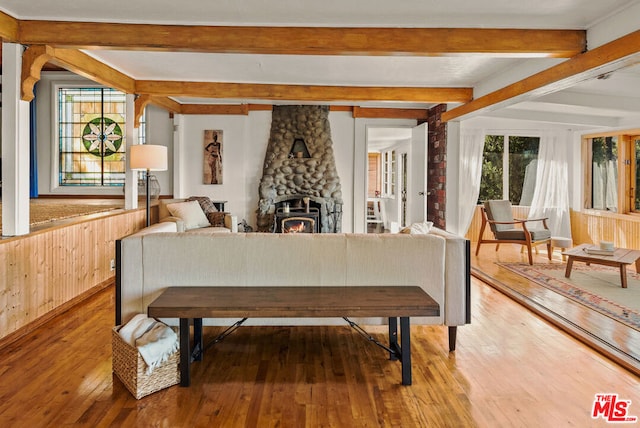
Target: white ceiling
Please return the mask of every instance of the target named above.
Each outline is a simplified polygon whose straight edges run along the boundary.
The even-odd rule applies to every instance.
[[[407,0],[392,2],[385,0],[281,0],[275,1],[253,0],[113,0],[107,3],[102,0],[63,1],[39,0],[1,0],[0,6],[2,10],[19,19],[48,19],[93,22],[118,22],[205,25],[251,25],[306,26],[385,27],[425,27],[530,28],[585,29],[604,17],[634,2],[629,0],[538,0],[534,2],[526,0]]]
[[[639,0],[446,0],[406,0],[393,2],[386,0],[282,0],[278,1],[252,0],[116,0],[106,3],[102,0],[65,1],[39,0],[0,0],[0,10],[18,19],[59,20],[69,21],[207,25],[319,26],[328,27],[457,27],[482,28],[583,29],[590,31],[605,22],[638,10]],[[540,70],[559,63],[557,59],[526,58],[483,55],[440,57],[372,56],[319,56],[141,52],[137,51],[93,50],[86,52],[137,80],[180,80],[221,82],[364,86],[472,87],[476,97],[505,75],[533,64],[532,69]],[[615,72],[607,79],[591,79],[567,90],[518,104],[490,114],[496,116],[565,122],[588,127],[622,123],[640,115],[640,65]],[[267,102],[263,100],[224,100],[203,97],[176,99],[182,103]],[[361,105],[383,105],[387,107],[430,107],[423,104],[382,103]],[[593,40],[603,36],[594,30]],[[593,44],[588,31],[589,47]]]

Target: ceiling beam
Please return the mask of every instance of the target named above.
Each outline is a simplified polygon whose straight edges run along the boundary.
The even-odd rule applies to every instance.
[[[134,103],[134,128],[139,128],[141,123],[141,119],[144,113],[146,107],[150,102],[150,95],[143,95],[135,98]]]
[[[456,119],[466,118],[504,107],[523,101],[558,91],[572,86],[579,82],[640,62],[640,29],[606,44],[589,51],[514,83],[441,114],[441,120],[445,122]]]
[[[249,104],[181,104],[180,114],[193,114],[216,115],[248,115],[249,111]]]
[[[609,95],[575,92],[568,90],[563,91],[550,94],[540,97],[535,101],[546,103],[561,105],[565,105],[569,107],[574,106],[632,112],[640,112],[640,98],[636,97],[628,97],[617,95]]]
[[[74,49],[59,49],[53,49],[53,55],[51,62],[79,75],[83,76],[91,80],[118,90],[131,94],[135,93],[135,81],[134,79],[82,52]]]
[[[17,42],[19,35],[19,25],[20,21],[13,17],[5,13],[0,11],[0,38],[5,41],[10,42]]]
[[[354,106],[353,109],[353,118],[366,118],[407,119],[427,120],[428,116],[428,110],[426,109],[391,108],[365,108]]]
[[[206,97],[225,99],[259,99],[284,101],[284,100],[324,102],[337,101],[395,101],[437,103],[469,102],[472,98],[472,88],[432,88],[410,87],[374,87],[352,86],[324,86],[302,85],[198,82],[161,81],[141,80],[136,82],[135,93],[162,96]]]
[[[170,98],[161,96],[149,96],[149,104],[151,104],[164,109],[172,113],[182,113],[182,105]]]
[[[490,117],[521,120],[542,122],[566,125],[578,126],[601,127],[616,127],[619,123],[618,118],[601,116],[567,113],[541,111],[537,111],[522,109],[508,108],[486,114]]]
[[[144,107],[148,104],[153,104],[175,113],[183,114],[222,115],[248,115],[250,111],[271,111],[273,107],[272,104],[176,104],[176,108],[170,109],[152,101],[160,98],[147,95],[140,95],[136,100],[136,106],[140,105],[140,117]],[[341,111],[352,112],[354,118],[426,119],[428,114],[427,109],[391,108],[365,108],[357,106],[330,106],[330,111]],[[168,97],[163,99],[170,100]]]
[[[24,101],[30,101],[35,98],[34,89],[35,84],[40,80],[42,68],[54,55],[54,49],[48,46],[39,45],[35,45],[27,48],[24,52],[22,58],[21,87],[21,99]]]
[[[568,58],[586,50],[586,32],[582,30],[501,29],[465,28],[355,28],[307,27],[208,26],[140,24],[22,20],[19,24],[20,41],[25,44],[48,44],[58,47],[69,47],[87,49],[103,48],[137,50],[178,51],[257,54],[307,55],[376,55],[438,56],[472,54],[490,54],[499,56],[536,57],[561,57]]]

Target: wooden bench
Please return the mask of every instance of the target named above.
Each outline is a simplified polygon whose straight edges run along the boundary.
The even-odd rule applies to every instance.
[[[202,318],[241,318],[240,322],[231,327],[238,326],[248,318],[323,317],[341,317],[361,333],[365,333],[358,325],[350,321],[347,317],[387,317],[389,321],[389,347],[384,346],[369,336],[368,338],[388,351],[392,360],[400,359],[402,367],[402,385],[411,385],[410,320],[410,316],[440,316],[440,305],[418,286],[349,286],[259,287],[237,286],[233,287],[211,286],[169,287],[147,307],[148,316],[159,318],[180,318],[180,356],[181,386],[190,386],[190,365],[192,361],[201,361],[204,350],[202,327]],[[194,343],[192,351],[190,328],[191,321],[194,326]],[[397,323],[400,317],[400,342],[398,344]]]

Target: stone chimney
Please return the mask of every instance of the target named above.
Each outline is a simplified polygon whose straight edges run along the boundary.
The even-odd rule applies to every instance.
[[[275,230],[275,219],[277,210],[285,203],[300,206],[302,199],[306,197],[319,212],[320,232],[325,233],[341,232],[342,195],[340,181],[336,168],[328,116],[329,106],[308,106],[273,106],[271,131],[265,158],[262,177],[259,187],[259,206],[257,212],[258,232],[270,232]]]

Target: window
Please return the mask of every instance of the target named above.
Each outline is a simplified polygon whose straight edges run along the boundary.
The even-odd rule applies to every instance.
[[[597,137],[588,140],[590,163],[591,168],[590,170],[591,182],[590,207],[594,209],[616,212],[618,203],[618,149],[617,138],[613,136]]]
[[[583,137],[583,150],[585,162],[584,196],[585,208],[600,210],[617,213],[640,213],[640,137],[634,129],[633,133],[604,134],[587,136]]]
[[[387,151],[383,153],[382,169],[383,185],[382,191],[385,197],[392,197],[395,195],[396,179],[396,154],[395,149],[391,151]]]
[[[58,184],[62,186],[123,186],[125,179],[125,152],[124,133],[126,101],[124,93],[109,88],[58,88],[59,177]]]
[[[537,162],[539,147],[539,137],[524,136],[486,135],[483,156],[482,175],[478,203],[488,200],[507,199],[514,205],[530,206],[535,187]]]

